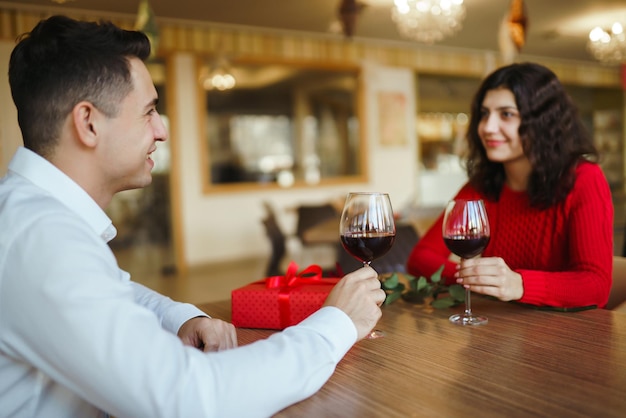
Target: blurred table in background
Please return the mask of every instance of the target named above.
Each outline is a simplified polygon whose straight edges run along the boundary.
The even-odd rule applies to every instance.
[[[340,218],[337,217],[332,219],[328,219],[302,231],[301,238],[302,236],[302,241],[308,243],[309,245],[316,244],[333,244],[339,242],[339,226]]]
[[[303,265],[317,264],[328,271],[335,268],[336,260],[336,244],[338,241],[338,225],[341,209],[337,207],[338,202],[330,201],[325,202],[302,204],[294,208],[296,212],[297,216],[295,235],[300,245],[299,261]],[[335,232],[335,240],[319,239],[314,234],[313,239],[309,239],[309,232],[317,230],[328,222],[337,225]]]
[[[407,208],[402,211],[401,218],[403,222],[410,223],[414,226],[419,235],[423,236],[443,213],[445,208],[442,206],[417,206],[413,207]]]
[[[309,243],[326,244],[339,242],[339,225],[340,219],[339,216],[336,218],[330,218],[314,225],[302,231],[302,239]],[[439,207],[428,208],[416,208],[402,214],[401,218],[397,220],[397,224],[411,224],[421,238],[443,212],[443,208]]]
[[[341,212],[336,209],[334,205],[330,203],[316,205],[301,205],[296,208],[297,216],[296,234],[300,239],[303,246],[326,244],[336,242],[339,232],[339,221]],[[329,240],[328,238],[334,226],[335,240]]]
[[[447,320],[451,314],[462,311],[462,307],[440,310],[409,304],[401,300],[383,308],[383,316],[376,328],[386,331],[386,338],[359,341],[338,365],[332,377],[315,395],[278,413],[275,417],[458,417],[562,417],[566,416],[609,417],[626,417],[626,314],[604,310],[592,310],[568,313],[540,310],[476,296],[472,301],[474,311],[489,318],[488,325],[473,328],[453,325]],[[198,306],[213,317],[230,320],[230,301],[223,301]],[[239,344],[244,345],[270,336],[274,331],[253,329],[237,329]]]

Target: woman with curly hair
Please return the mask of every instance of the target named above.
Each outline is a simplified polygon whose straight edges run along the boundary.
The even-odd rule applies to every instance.
[[[492,296],[504,301],[516,301],[527,304],[562,308],[599,307],[606,305],[612,281],[613,231],[613,209],[610,189],[603,173],[597,163],[598,153],[579,116],[578,111],[555,74],[546,67],[533,63],[517,63],[497,69],[483,81],[473,100],[467,137],[468,151],[466,166],[469,180],[454,197],[484,200],[491,227],[491,240],[480,258],[454,261],[442,238],[442,215],[412,250],[407,265],[410,274],[429,277],[444,264],[443,276],[447,284],[459,283],[474,292]]]

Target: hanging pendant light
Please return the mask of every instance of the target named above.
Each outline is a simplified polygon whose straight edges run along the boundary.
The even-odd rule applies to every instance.
[[[587,46],[589,50],[596,59],[606,64],[626,63],[626,35],[624,31],[624,26],[619,22],[614,22],[610,29],[603,29],[599,26],[594,28],[589,35],[589,40]]]
[[[236,79],[231,70],[229,62],[223,53],[220,53],[210,64],[202,69],[200,76],[200,83],[205,90],[214,90],[225,91],[234,88],[236,84]]]
[[[399,33],[404,37],[421,42],[432,44],[454,34],[461,29],[463,21],[465,17],[465,6],[462,0],[394,0],[394,5],[391,11],[393,21],[396,23]]]

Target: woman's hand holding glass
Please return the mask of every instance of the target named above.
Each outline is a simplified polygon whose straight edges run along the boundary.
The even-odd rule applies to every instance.
[[[495,297],[503,301],[511,301],[521,299],[524,293],[523,282],[520,274],[510,269],[501,257],[480,257],[482,258],[462,259],[455,274],[458,283],[469,289],[473,292]]]

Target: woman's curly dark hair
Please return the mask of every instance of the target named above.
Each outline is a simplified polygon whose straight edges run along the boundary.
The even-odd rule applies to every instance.
[[[597,161],[598,153],[589,134],[583,124],[576,107],[555,74],[544,66],[533,63],[516,63],[498,69],[484,79],[472,102],[470,123],[468,129],[468,154],[466,165],[470,184],[492,200],[498,200],[505,181],[504,164],[489,161],[485,149],[478,134],[478,126],[481,119],[481,109],[485,95],[490,90],[501,88],[509,89],[514,95],[521,120],[519,134],[524,152],[530,162],[532,167],[527,189],[532,207],[545,208],[564,200],[575,182],[575,168],[582,159]]]

